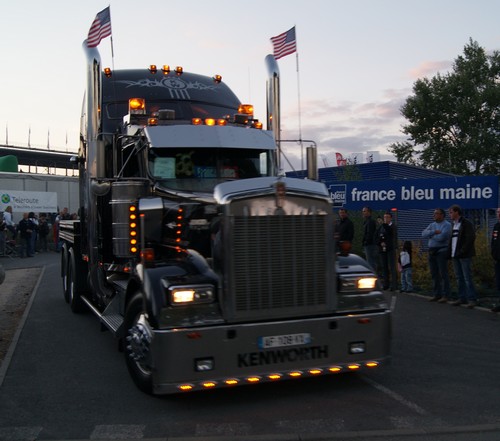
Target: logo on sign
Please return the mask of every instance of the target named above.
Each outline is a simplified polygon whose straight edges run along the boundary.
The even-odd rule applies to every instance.
[[[334,185],[330,185],[328,189],[329,189],[333,204],[334,207],[343,207],[346,203],[346,193],[347,193],[345,184],[332,184]]]
[[[6,204],[10,202],[11,199],[10,198],[9,194],[2,194],[1,199],[2,203]]]

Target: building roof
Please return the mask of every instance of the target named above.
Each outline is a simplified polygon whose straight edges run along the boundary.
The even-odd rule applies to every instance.
[[[77,168],[76,163],[71,162],[70,158],[77,155],[76,153],[72,153],[50,150],[45,150],[33,148],[27,148],[5,145],[0,145],[0,157],[10,155],[16,156],[20,166],[34,166],[51,168],[72,169]]]

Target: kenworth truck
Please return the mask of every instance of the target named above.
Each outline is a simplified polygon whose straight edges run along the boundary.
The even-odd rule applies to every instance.
[[[335,251],[334,218],[331,197],[323,184],[310,179],[292,179],[279,175],[278,72],[275,60],[271,56],[267,124],[266,130],[254,116],[252,106],[242,104],[219,75],[211,77],[185,72],[181,67],[157,66],[134,70],[103,69],[97,49],[84,47],[87,58],[87,85],[81,117],[81,139],[78,157],[80,188],[79,220],[60,221],[61,267],[64,295],[74,313],[90,309],[116,338],[134,382],[144,393],[168,394],[316,376],[375,368],[390,359],[391,312],[390,297],[382,291],[375,275],[363,258]]]

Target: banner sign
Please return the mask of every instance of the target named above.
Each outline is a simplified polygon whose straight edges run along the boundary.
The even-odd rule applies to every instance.
[[[496,208],[498,204],[498,176],[470,176],[466,177],[437,178],[429,179],[393,179],[381,180],[347,181],[342,184],[331,184],[325,183],[330,193],[335,208],[343,207],[350,210],[359,210],[366,205],[376,210],[387,210],[394,208],[399,210],[418,209],[433,209],[440,206],[445,209],[454,204],[458,204],[465,209],[481,209]]]
[[[56,192],[40,192],[24,191],[2,190],[0,188],[0,211],[4,211],[9,206],[13,207],[11,211],[21,213],[27,212],[42,213],[57,213],[58,209]]]

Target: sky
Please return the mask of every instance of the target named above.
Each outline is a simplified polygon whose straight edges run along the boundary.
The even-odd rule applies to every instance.
[[[181,66],[187,71],[208,75],[220,74],[242,102],[254,104],[256,117],[264,121],[267,72],[265,57],[273,51],[270,38],[296,26],[297,52],[278,60],[281,79],[281,117],[282,139],[315,141],[318,151],[318,166],[336,166],[335,153],[348,157],[353,153],[379,152],[380,160],[394,160],[386,148],[392,143],[407,141],[400,129],[405,122],[399,111],[418,79],[447,73],[471,38],[489,53],[500,49],[500,0],[351,0],[254,0],[250,2],[222,0],[211,2],[198,0],[153,2],[125,0],[104,1],[96,0],[27,0],[20,2],[4,0],[0,17],[2,66],[0,79],[0,144],[6,144],[73,152],[78,151],[80,115],[85,84],[86,67],[82,44],[97,13],[107,6],[111,8],[112,38],[105,38],[99,46],[103,67],[120,68],[146,68],[151,64]],[[284,144],[284,150],[293,168],[302,169],[304,150],[311,142]]]

